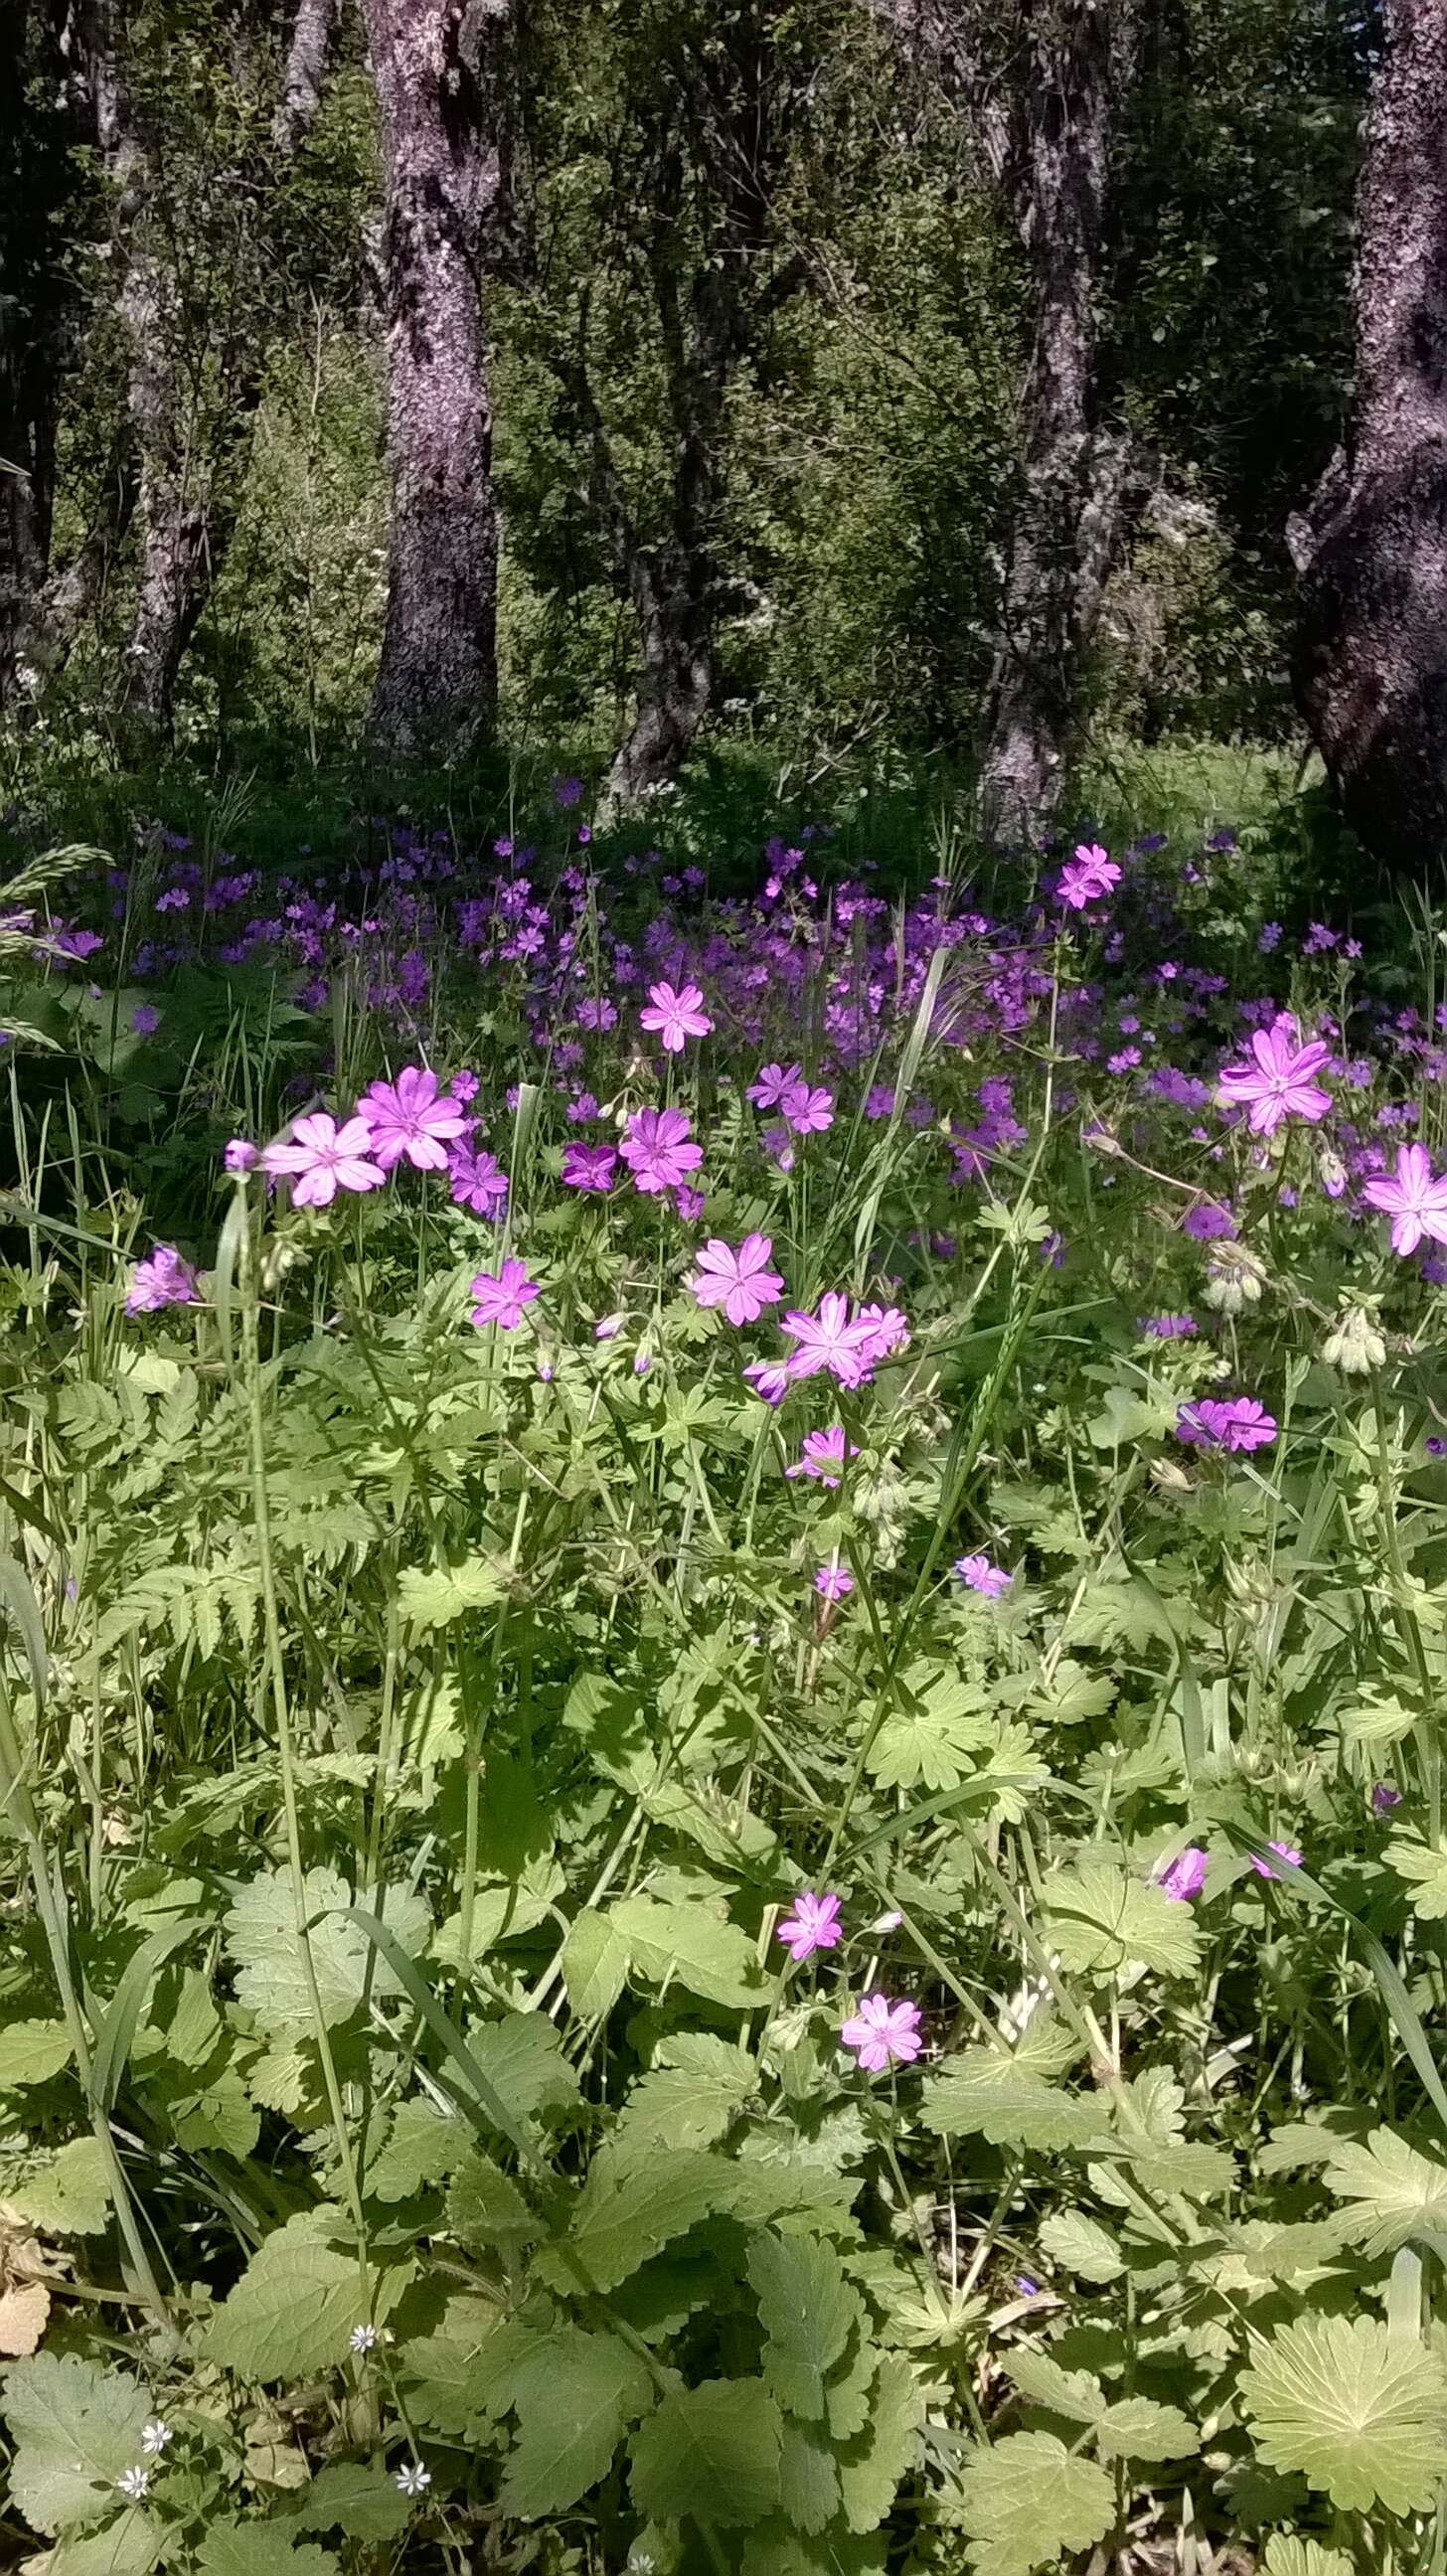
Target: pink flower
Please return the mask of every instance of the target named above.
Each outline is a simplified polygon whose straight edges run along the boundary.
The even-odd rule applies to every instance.
[[[316,1112],[295,1120],[288,1139],[267,1144],[261,1155],[262,1168],[270,1177],[285,1176],[291,1178],[293,1202],[300,1206],[327,1206],[340,1189],[361,1193],[382,1186],[386,1175],[372,1155],[372,1129],[367,1119],[356,1115],[339,1127],[329,1114]]]
[[[453,1201],[489,1219],[495,1219],[501,1215],[510,1187],[509,1177],[499,1169],[495,1156],[489,1152],[476,1151],[464,1144],[456,1144],[448,1150],[447,1161]]]
[[[1289,1864],[1300,1867],[1303,1857],[1301,1850],[1285,1841],[1269,1840],[1267,1848],[1277,1854]],[[1250,1864],[1253,1871],[1262,1878],[1273,1882],[1279,1879],[1280,1874],[1259,1857],[1252,1855]]]
[[[571,1143],[564,1150],[560,1177],[564,1185],[584,1191],[605,1194],[612,1188],[618,1157],[617,1150],[606,1146]]]
[[[818,1480],[827,1488],[836,1489],[841,1476],[833,1471],[836,1467],[842,1473],[846,1457],[846,1438],[842,1426],[836,1425],[806,1433],[802,1442],[800,1460],[785,1470],[788,1479],[803,1477]],[[856,1456],[860,1453],[857,1444],[848,1443],[848,1456]]]
[[[242,1138],[234,1138],[226,1144],[223,1155],[223,1166],[227,1173],[234,1176],[245,1176],[255,1167],[259,1159],[258,1148],[249,1140]]]
[[[736,1253],[722,1239],[710,1239],[697,1256],[698,1272],[687,1283],[697,1303],[704,1309],[722,1304],[728,1321],[738,1327],[755,1321],[766,1306],[778,1303],[783,1293],[783,1278],[768,1267],[772,1250],[771,1239],[755,1232],[746,1237]]]
[[[685,1183],[676,1187],[672,1193],[675,1210],[681,1221],[693,1224],[702,1215],[705,1204],[705,1198],[702,1192]]]
[[[1183,1444],[1220,1447],[1232,1452],[1249,1452],[1274,1441],[1278,1425],[1256,1399],[1240,1398],[1225,1400],[1203,1398],[1180,1405],[1175,1434]]]
[[[1277,1018],[1269,1031],[1256,1030],[1249,1039],[1249,1059],[1225,1066],[1218,1077],[1217,1098],[1224,1105],[1248,1108],[1251,1131],[1270,1135],[1283,1120],[1294,1115],[1314,1124],[1331,1108],[1331,1096],[1311,1079],[1328,1060],[1329,1048],[1321,1040],[1299,1045],[1296,1021],[1284,1013]]]
[[[785,1068],[775,1062],[763,1067],[747,1092],[748,1099],[761,1110],[782,1106],[787,1096],[803,1085],[802,1068],[795,1063]]]
[[[438,1076],[428,1067],[408,1067],[399,1074],[395,1084],[374,1081],[357,1105],[357,1115],[371,1130],[373,1157],[385,1173],[405,1157],[419,1170],[442,1170],[447,1164],[446,1142],[463,1134],[469,1122],[458,1103],[448,1094],[439,1095]]]
[[[150,1254],[137,1262],[125,1303],[127,1315],[158,1311],[171,1305],[200,1302],[197,1273],[172,1244],[157,1243]]]
[[[754,1362],[745,1367],[743,1374],[755,1394],[772,1407],[778,1406],[788,1391],[791,1382],[787,1363]]]
[[[955,1564],[954,1571],[965,1586],[989,1598],[999,1598],[1011,1587],[1014,1578],[1010,1573],[996,1566],[982,1552],[963,1556]]]
[[[513,1330],[523,1322],[525,1307],[540,1295],[539,1285],[529,1279],[523,1261],[510,1257],[504,1261],[498,1274],[480,1273],[471,1280],[470,1293],[475,1302],[470,1315],[471,1323],[479,1330],[494,1325],[504,1330]]]
[[[787,1945],[795,1964],[801,1963],[816,1951],[836,1947],[841,1937],[840,1911],[841,1901],[837,1894],[816,1895],[810,1892],[803,1892],[794,1899],[794,1911],[779,1923],[775,1937]]]
[[[782,1115],[788,1127],[800,1135],[825,1131],[833,1124],[834,1096],[824,1087],[812,1088],[805,1082],[787,1091],[780,1102]]]
[[[897,1351],[908,1348],[911,1337],[908,1321],[901,1310],[874,1303],[859,1308],[857,1322],[868,1327],[870,1337],[865,1349],[866,1364],[871,1367]]]
[[[1376,1174],[1365,1182],[1362,1195],[1368,1205],[1392,1216],[1391,1243],[1398,1255],[1411,1254],[1425,1235],[1437,1242],[1447,1242],[1447,1175],[1433,1176],[1429,1151],[1418,1142],[1398,1148],[1395,1176]]]
[[[836,1566],[825,1566],[818,1569],[814,1577],[814,1589],[824,1600],[832,1602],[848,1597],[855,1589],[853,1577],[844,1569]]]
[[[1072,860],[1063,868],[1057,887],[1058,899],[1071,910],[1083,910],[1090,902],[1106,897],[1120,881],[1121,871],[1101,846],[1081,844],[1076,847]]]
[[[891,2004],[883,1994],[862,1998],[856,2013],[843,2023],[840,2034],[842,2046],[857,2053],[859,2067],[868,2072],[881,2072],[893,2062],[908,2064],[919,2055],[923,2043],[919,2034],[920,2010],[909,2000]]]
[[[664,1050],[671,1053],[682,1053],[687,1037],[704,1037],[715,1025],[703,1010],[703,994],[695,984],[687,983],[678,991],[667,981],[651,986],[649,995],[650,1006],[639,1013],[642,1029],[659,1033]]]
[[[1208,1859],[1206,1852],[1198,1847],[1188,1846],[1163,1870],[1158,1873],[1155,1882],[1164,1896],[1172,1902],[1188,1902],[1199,1893],[1207,1873]]]
[[[631,1118],[619,1150],[633,1172],[636,1189],[645,1194],[657,1194],[677,1187],[703,1160],[703,1148],[689,1138],[689,1118],[678,1109],[642,1109]]]
[[[849,1319],[847,1298],[831,1291],[821,1298],[817,1318],[795,1310],[784,1315],[782,1331],[798,1345],[787,1361],[789,1377],[795,1380],[827,1369],[845,1387],[859,1386],[868,1371],[868,1361],[865,1355],[873,1336],[869,1324]]]

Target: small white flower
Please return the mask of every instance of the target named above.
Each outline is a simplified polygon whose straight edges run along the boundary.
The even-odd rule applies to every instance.
[[[127,2470],[117,2482],[118,2492],[129,2501],[136,2502],[144,2498],[149,2492],[149,2472],[142,2466],[136,2466]]]
[[[374,2349],[379,2340],[376,2328],[370,2324],[360,2324],[352,2330],[349,2338],[351,2351],[356,2354],[364,2354]]]
[[[420,2464],[406,2464],[396,2474],[395,2482],[402,2495],[414,2497],[422,2494],[431,2485],[431,2472]]]
[[[173,2438],[173,2428],[162,2419],[152,2419],[143,2425],[141,2439],[143,2453],[152,2456],[160,2455]]]

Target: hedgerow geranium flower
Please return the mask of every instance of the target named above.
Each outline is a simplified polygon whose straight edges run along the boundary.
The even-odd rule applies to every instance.
[[[803,1070],[797,1063],[784,1068],[775,1062],[763,1067],[753,1083],[748,1086],[747,1097],[759,1109],[766,1110],[781,1106],[786,1097],[803,1086]]]
[[[1188,1902],[1199,1893],[1207,1873],[1208,1856],[1201,1847],[1187,1846],[1168,1866],[1157,1874],[1155,1882],[1163,1895],[1173,1902]]]
[[[868,1328],[868,1340],[863,1346],[866,1363],[870,1368],[884,1359],[909,1346],[911,1335],[908,1320],[900,1309],[873,1303],[860,1307],[857,1321]]]
[[[697,1273],[686,1282],[700,1308],[722,1306],[728,1321],[739,1327],[756,1320],[766,1307],[781,1301],[784,1284],[781,1276],[768,1267],[772,1251],[771,1239],[755,1232],[747,1236],[736,1251],[719,1238],[710,1239],[697,1255]]]
[[[1374,1814],[1380,1816],[1390,1813],[1402,1803],[1402,1792],[1390,1781],[1378,1781],[1373,1787],[1371,1794],[1371,1803]]]
[[[919,2031],[920,2009],[910,2001],[890,2002],[883,1994],[862,1998],[855,2013],[840,2028],[841,2045],[856,2054],[860,2068],[873,2073],[885,2070],[892,2063],[910,2064],[919,2054],[923,2044]]]
[[[1014,1578],[1009,1572],[997,1566],[983,1553],[972,1553],[956,1561],[954,1571],[965,1586],[988,1598],[998,1598],[1011,1588]]]
[[[475,1150],[463,1143],[450,1147],[447,1157],[451,1196],[454,1202],[490,1219],[500,1216],[509,1192],[509,1176],[501,1171],[493,1153]]]
[[[1242,1397],[1228,1400],[1202,1398],[1180,1405],[1175,1436],[1186,1445],[1216,1446],[1232,1452],[1249,1452],[1275,1441],[1278,1425],[1257,1399]]]
[[[324,1207],[332,1202],[338,1189],[360,1193],[382,1186],[386,1175],[373,1155],[372,1130],[366,1119],[356,1115],[339,1126],[328,1113],[314,1112],[295,1120],[288,1137],[268,1144],[261,1153],[262,1168],[269,1176],[289,1178],[294,1205]]]
[[[792,1912],[778,1924],[775,1937],[789,1948],[794,1963],[799,1964],[816,1951],[835,1947],[843,1936],[840,1919],[841,1901],[837,1894],[827,1893],[821,1896],[805,1890],[795,1898]]]
[[[847,1570],[836,1565],[818,1567],[814,1577],[814,1589],[825,1601],[834,1602],[848,1597],[855,1589],[854,1580]]]
[[[170,1305],[200,1303],[197,1273],[173,1245],[157,1243],[150,1254],[137,1262],[125,1301],[125,1311],[129,1315],[158,1311]]]
[[[1223,1106],[1248,1109],[1251,1132],[1269,1135],[1288,1117],[1298,1117],[1309,1123],[1319,1122],[1331,1107],[1331,1095],[1312,1079],[1327,1061],[1330,1049],[1320,1039],[1301,1044],[1295,1018],[1282,1013],[1268,1031],[1256,1030],[1248,1040],[1248,1058],[1225,1066],[1218,1077],[1217,1098]]]
[[[1428,1150],[1418,1142],[1398,1148],[1395,1174],[1375,1174],[1363,1184],[1363,1200],[1376,1211],[1392,1215],[1391,1242],[1394,1252],[1404,1256],[1414,1251],[1424,1236],[1447,1244],[1447,1175],[1434,1175]]]
[[[539,1286],[528,1277],[525,1263],[514,1257],[508,1257],[497,1274],[479,1273],[471,1280],[470,1294],[474,1301],[470,1320],[478,1330],[494,1325],[503,1330],[515,1329],[522,1323],[526,1306],[540,1295]]]
[[[747,1365],[742,1374],[754,1393],[772,1407],[777,1407],[788,1392],[791,1381],[787,1362],[755,1362]]]
[[[785,1093],[780,1103],[781,1113],[787,1126],[795,1133],[801,1135],[826,1131],[833,1123],[834,1097],[825,1087],[812,1088],[804,1082]]]
[[[1138,1328],[1144,1337],[1166,1340],[1194,1337],[1198,1330],[1195,1320],[1189,1313],[1164,1313],[1159,1315],[1142,1319]]]
[[[462,1107],[450,1094],[441,1093],[437,1075],[428,1067],[405,1067],[394,1084],[380,1080],[373,1083],[357,1104],[357,1118],[364,1120],[371,1133],[373,1158],[385,1173],[405,1158],[418,1170],[441,1170],[447,1166],[447,1143],[465,1133],[468,1122]]]
[[[847,1388],[860,1384],[869,1367],[866,1353],[872,1338],[871,1326],[849,1315],[849,1301],[841,1294],[829,1291],[821,1298],[817,1317],[795,1310],[784,1315],[781,1330],[798,1345],[787,1361],[789,1377],[796,1380],[825,1369]]]
[[[658,1033],[664,1051],[681,1053],[688,1037],[701,1037],[711,1032],[714,1024],[703,1008],[703,994],[696,985],[689,983],[677,990],[664,980],[650,987],[649,1006],[640,1012],[640,1024],[644,1030]]]
[[[1071,910],[1084,910],[1090,903],[1108,896],[1120,882],[1121,870],[1101,845],[1076,845],[1072,859],[1062,870],[1057,889],[1058,899]]]
[[[675,1210],[681,1220],[689,1224],[696,1222],[702,1215],[705,1204],[704,1194],[687,1183],[676,1186],[672,1194]]]
[[[245,1176],[256,1166],[260,1158],[259,1150],[255,1144],[244,1138],[233,1138],[227,1143],[223,1153],[223,1166],[227,1173],[233,1176]]]
[[[690,1122],[684,1111],[673,1109],[641,1109],[630,1119],[619,1150],[634,1175],[635,1186],[642,1194],[656,1194],[678,1187],[703,1161],[703,1148],[689,1137]]]
[[[837,1488],[842,1471],[847,1455],[858,1456],[858,1444],[848,1443],[842,1426],[834,1425],[807,1433],[802,1441],[800,1459],[785,1470],[787,1479],[803,1477],[816,1480],[831,1489]]]
[[[1293,1866],[1300,1867],[1303,1859],[1302,1851],[1286,1841],[1273,1839],[1268,1842],[1267,1848]],[[1250,1859],[1250,1865],[1254,1873],[1266,1880],[1277,1881],[1281,1875],[1259,1857],[1253,1854]]]
[[[561,1181],[567,1187],[600,1194],[608,1193],[613,1185],[618,1159],[618,1150],[607,1146],[570,1143],[564,1150],[561,1171]]]

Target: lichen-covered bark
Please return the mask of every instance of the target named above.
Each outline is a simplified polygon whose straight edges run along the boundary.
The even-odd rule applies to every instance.
[[[380,111],[386,199],[384,248],[391,516],[386,625],[372,708],[373,737],[387,750],[458,749],[490,719],[496,699],[495,621],[498,536],[491,468],[491,417],[480,277],[500,260],[510,221],[509,143],[514,31],[512,0],[364,0],[369,56]]]
[[[1369,850],[1392,872],[1438,868],[1447,854],[1447,0],[1385,0],[1385,52],[1371,104],[1359,193],[1355,288],[1356,382],[1347,438],[1292,539],[1302,583],[1302,622],[1296,665],[1298,697],[1347,816]]]

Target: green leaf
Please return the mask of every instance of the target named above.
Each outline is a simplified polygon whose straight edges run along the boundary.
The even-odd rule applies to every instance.
[[[1300,2473],[1342,2509],[1368,2510],[1375,2502],[1398,2514],[1429,2509],[1447,2465],[1447,2377],[1439,2361],[1414,2341],[1394,2338],[1374,2319],[1307,2316],[1281,2329],[1262,2345],[1237,2384],[1258,2453],[1271,2467]]]
[[[410,2519],[410,2503],[399,2491],[394,2480],[382,2467],[358,2462],[334,2462],[322,2467],[307,2489],[292,2518],[297,2530],[320,2531],[338,2528],[349,2537],[367,2541],[384,2541],[394,2537]]]
[[[1012,2436],[974,2453],[960,2477],[956,2512],[969,2541],[969,2556],[977,2576],[1026,2576],[1068,2552],[1084,2552],[1101,2540],[1115,2520],[1115,2483],[1099,2465],[1071,2454],[1056,2436],[1037,2432]]]
[[[70,2063],[74,2051],[64,2022],[32,2020],[11,2022],[0,2030],[0,2092],[32,2085],[51,2079]]]
[[[475,2423],[489,2411],[477,2394],[487,2352],[507,2332],[497,2307],[490,2301],[464,2297],[451,2301],[438,2333],[410,2338],[401,2352],[410,2412],[415,2421],[452,2439],[470,2437]]]
[[[493,1606],[503,1597],[505,1586],[500,1572],[490,1559],[477,1555],[450,1568],[405,1568],[399,1576],[398,1597],[401,1619],[415,1636],[430,1633],[478,1610]]]
[[[659,2521],[695,2520],[708,2525],[747,2525],[759,2521],[779,2500],[781,2429],[777,2407],[758,2380],[714,2380],[667,2394],[634,2438],[630,2489],[639,2511]]]
[[[1110,2406],[1095,2428],[1097,2444],[1103,2456],[1139,2459],[1153,2462],[1190,2456],[1199,2450],[1199,2435],[1189,2419],[1177,2409],[1142,2398],[1129,2398]]]
[[[626,1981],[629,1955],[627,1945],[607,1913],[581,1914],[570,1927],[563,1946],[562,1969],[569,2005],[577,2019],[605,2018],[617,2002]]]
[[[339,2563],[333,2554],[312,2543],[299,2543],[292,2537],[293,2521],[274,2517],[243,2521],[231,2518],[208,2521],[196,2555],[197,2576],[339,2576]]]
[[[99,2143],[93,2136],[83,2136],[60,2148],[18,2183],[7,2188],[8,2204],[41,2232],[57,2235],[104,2233],[110,2222],[111,2186]]]
[[[477,2148],[469,2149],[457,2169],[448,2192],[446,2208],[447,2224],[467,2251],[477,2255],[495,2251],[511,2265],[544,2233],[542,2224],[529,2207],[517,2185]]]
[[[755,1944],[741,1928],[706,1911],[697,1900],[687,1904],[664,1904],[647,1896],[625,1898],[611,1909],[608,1921],[615,1938],[622,1943],[637,1974],[651,1982],[677,1982],[692,1994],[725,2007],[749,2010],[767,1999],[769,1984],[757,1961]]]
[[[509,2373],[508,2396],[517,2418],[517,2441],[508,2460],[498,2498],[500,2511],[529,2521],[567,2509],[605,2476],[619,2439],[649,2404],[653,2385],[647,2369],[617,2337],[568,2325],[528,2337],[528,2351]]]
[[[682,2148],[711,2146],[728,2131],[741,2108],[757,2093],[758,2071],[754,2061],[735,2050],[726,2050],[725,2063],[701,2068],[675,2066],[652,2069],[632,2086],[612,2135],[620,2147],[637,2155],[646,2145]]]
[[[782,2429],[780,2461],[779,2498],[781,2511],[791,2525],[811,2536],[820,2533],[838,2511],[840,2499],[839,2469],[834,2452],[823,2438],[806,2425],[786,2420]]]
[[[1267,2539],[1264,2562],[1265,2576],[1355,2576],[1350,2559],[1341,2552],[1323,2547],[1314,2540],[1287,2535],[1277,2532]]]
[[[583,2266],[594,2289],[610,2291],[672,2239],[681,2236],[703,2218],[726,2211],[732,2203],[731,2182],[744,2170],[704,2151],[666,2151],[640,2166],[622,2161],[610,2146],[595,2154],[583,2191],[575,2204],[565,2246]],[[566,2292],[577,2286],[562,2246],[546,2248],[534,2266],[546,2281]]]
[[[463,2158],[470,2142],[470,2130],[462,2120],[438,2110],[426,2096],[406,2100],[398,2109],[385,2145],[365,2174],[365,2188],[369,2197],[388,2204],[412,2198],[426,2185],[444,2180]]]
[[[1351,2202],[1351,2239],[1373,2257],[1389,2253],[1425,2232],[1447,2230],[1447,2167],[1424,2156],[1394,2132],[1381,2127],[1363,2143],[1337,2140],[1323,2180],[1337,2198]]]
[[[203,2337],[207,2358],[242,2378],[261,2381],[300,2377],[343,2364],[352,2331],[359,2325],[380,2323],[405,2286],[407,2274],[402,2267],[373,2275],[373,2306],[367,2307],[355,2252],[318,2234],[318,2213],[310,2210],[267,2236],[225,2301],[211,2319]]]
[[[149,2396],[130,2373],[73,2356],[42,2353],[12,2364],[6,2374],[2,2411],[14,2448],[9,2488],[15,2505],[34,2529],[52,2536],[119,2506],[118,2480],[141,2460],[140,2431],[152,2412]]]
[[[851,2325],[859,2314],[858,2301],[844,2275],[840,2259],[832,2245],[816,2239],[762,2233],[750,2245],[747,2268],[767,2340],[762,2364],[766,2386],[786,2411],[817,2421],[825,2415],[825,2379],[843,2354]]]
[[[1050,1939],[1065,1969],[1111,1979],[1134,1961],[1165,1976],[1187,1975],[1196,1969],[1200,1938],[1189,1905],[1170,1901],[1158,1887],[1133,1880],[1110,1862],[1082,1861],[1073,1867],[1052,1869],[1043,1881],[1042,1894],[1048,1916]]]
[[[47,2559],[47,2576],[147,2576],[163,2555],[167,2536],[165,2525],[149,2512],[133,2506],[95,2528],[67,2530]]]
[[[927,1667],[915,1667],[897,1688],[900,1703],[875,1734],[868,1761],[869,1774],[881,1787],[954,1789],[971,1774],[973,1754],[989,1752],[996,1740],[996,1723],[981,1693],[953,1673],[933,1672]]]
[[[1447,1918],[1447,1846],[1432,1846],[1405,1833],[1393,1835],[1387,1846],[1385,1859],[1410,1889],[1409,1902],[1412,1912],[1419,1920],[1432,1921]]]
[[[1030,2401],[1071,2422],[1092,2427],[1103,2418],[1107,2404],[1100,2382],[1089,2372],[1067,2370],[1049,2353],[1024,2345],[1011,2351],[1006,2365],[1015,2384]]]
[[[544,2012],[514,2012],[497,2021],[468,2025],[467,2038],[475,2064],[506,2110],[515,2130],[551,2112],[570,2112],[580,2101],[579,2076],[564,2054],[562,2034]]]
[[[839,2472],[842,2507],[848,2527],[857,2534],[871,2531],[884,2521],[893,2504],[899,2483],[917,2460],[924,2407],[908,2363],[898,2354],[883,2355],[871,2398],[866,2428],[840,2457]]]
[[[312,2036],[313,2013],[289,1872],[280,1868],[257,1877],[241,1890],[226,1918],[226,1945],[237,1970],[237,1999],[269,2037],[285,2042]],[[318,1868],[305,1874],[303,1883],[309,1946],[323,2018],[329,2028],[346,2021],[360,2006],[372,1962],[371,1992],[383,1999],[401,1992],[398,1980],[357,1923],[347,1918],[352,1894],[338,1873]],[[403,1951],[413,1955],[425,1948],[431,1921],[425,1901],[409,1890],[388,1890],[384,1922]]]
[[[938,2075],[926,2082],[920,2113],[923,2125],[942,2135],[982,2135],[992,2143],[1095,2154],[1112,2143],[1114,2134],[1102,2103],[1066,2093],[1027,2066],[1019,2065],[1019,2053],[980,2047],[966,2050],[945,2062]]]
[[[1045,2218],[1037,2230],[1039,2244],[1052,2262],[1076,2277],[1104,2286],[1119,2277],[1126,2265],[1115,2241],[1101,2224],[1080,2210],[1064,2209]]]

